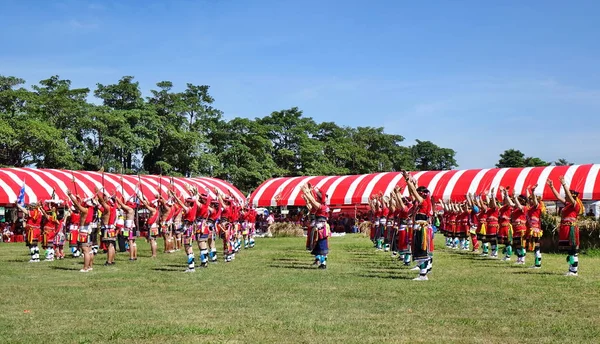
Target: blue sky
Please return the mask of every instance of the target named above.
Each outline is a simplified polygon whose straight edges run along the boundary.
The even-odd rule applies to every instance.
[[[504,149],[514,148],[549,161],[564,158],[576,163],[600,163],[598,140],[600,132],[600,26],[597,22],[600,1],[578,1],[570,5],[564,1],[354,1],[272,0],[124,1],[47,1],[5,0],[0,2],[0,19],[5,29],[0,31],[0,74],[22,77],[31,84],[55,74],[73,81],[73,86],[94,88],[96,83],[115,83],[122,75],[134,75],[147,95],[157,81],[170,80],[181,90],[187,82],[210,85],[217,106],[228,117],[262,117],[276,110],[297,106],[317,121],[330,121],[349,126],[383,126],[387,132],[404,135],[408,146],[417,138],[456,150],[459,168],[493,167]]]

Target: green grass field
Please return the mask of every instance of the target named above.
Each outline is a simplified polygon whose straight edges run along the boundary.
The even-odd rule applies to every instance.
[[[304,249],[304,238],[257,239],[257,248],[243,252],[230,264],[220,263],[192,274],[183,274],[185,259],[183,252],[164,254],[153,260],[149,258],[149,246],[144,242],[139,244],[140,259],[134,263],[127,262],[127,253],[118,254],[115,267],[104,267],[105,254],[97,256],[94,272],[80,274],[81,260],[69,258],[59,261],[30,264],[27,250],[23,244],[0,244],[0,343],[330,343],[600,343],[600,257],[580,256],[580,277],[564,277],[567,267],[564,255],[544,255],[542,270],[532,270],[525,267],[442,248],[442,238],[437,238],[434,269],[428,282],[411,281],[417,273],[402,267],[386,253],[375,251],[368,239],[355,235],[332,238],[327,270],[318,270],[311,266],[311,257]],[[528,253],[527,266],[531,265],[533,257]]]

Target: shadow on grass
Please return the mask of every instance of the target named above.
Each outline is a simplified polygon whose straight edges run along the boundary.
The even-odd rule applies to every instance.
[[[306,260],[301,260],[297,258],[274,258],[273,261],[284,262],[299,263],[301,263]]]
[[[71,267],[55,266],[50,266],[51,269],[59,270],[70,271],[79,271],[81,267],[75,267],[69,268]]]
[[[360,277],[369,278],[377,278],[392,279],[396,279],[411,280],[416,276],[407,276],[395,274],[386,274],[388,275],[380,274],[372,274],[366,273],[368,274],[361,274],[357,275]]]
[[[11,259],[9,260],[8,260],[5,262],[18,263],[28,262],[28,260]]]
[[[286,265],[282,264],[270,264],[269,267],[278,268],[290,269],[307,270],[317,270],[317,268],[313,266],[310,266],[298,264],[291,264]]]
[[[544,271],[538,271],[531,269],[530,270],[518,271],[511,272],[514,274],[531,275],[542,275],[559,276],[563,276],[563,274],[561,273],[552,272]]]
[[[180,265],[178,268],[173,268],[163,267],[153,268],[151,269],[155,271],[168,272],[182,272],[184,271]]]

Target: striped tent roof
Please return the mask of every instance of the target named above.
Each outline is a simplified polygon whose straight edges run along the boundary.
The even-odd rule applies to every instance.
[[[12,204],[16,201],[21,189],[25,184],[25,203],[34,203],[50,199],[54,189],[56,199],[67,200],[66,191],[68,189],[82,197],[90,197],[93,193],[95,188],[102,189],[102,173],[98,172],[24,168],[0,168],[0,204]],[[139,189],[147,199],[154,199],[159,192],[164,198],[168,197],[167,193],[170,185],[171,177],[165,176],[146,175],[140,176],[132,175],[123,175],[108,173],[104,173],[104,187],[109,194],[122,194],[126,200],[135,195],[139,182],[141,182]],[[185,186],[187,184],[198,187],[199,190],[209,189],[214,197],[212,190],[216,188],[225,194],[231,193],[240,201],[245,202],[245,196],[234,186],[222,180],[208,177],[188,178],[173,177],[173,181],[175,192],[184,197],[189,196]]]
[[[571,189],[579,191],[583,200],[600,200],[600,164],[586,164],[588,165],[556,166],[525,168],[506,168],[438,171],[423,171],[411,173],[420,186],[426,186],[431,192],[434,199],[464,200],[467,193],[480,193],[495,187],[497,192],[499,186],[509,186],[517,193],[522,193],[529,186],[537,184],[536,194],[542,195],[544,200],[556,200],[550,189],[545,183],[548,178],[554,181],[557,189],[560,185],[559,176],[564,176]],[[301,197],[301,186],[308,182],[326,192],[329,197],[328,204],[333,205],[366,204],[370,196],[382,192],[388,195],[396,185],[404,187],[406,183],[399,172],[385,172],[362,175],[334,176],[308,176],[275,178],[267,180],[252,193],[249,200],[254,206],[302,206],[306,204]],[[408,192],[405,187],[404,194]]]

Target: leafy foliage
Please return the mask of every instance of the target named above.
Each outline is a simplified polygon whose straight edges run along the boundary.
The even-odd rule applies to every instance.
[[[455,153],[452,149],[439,147],[428,141],[419,141],[412,147],[403,146],[404,137],[385,133],[382,127],[348,127],[329,122],[317,123],[296,107],[273,112],[262,118],[236,118],[226,121],[222,112],[214,107],[214,99],[209,93],[209,86],[188,84],[183,91],[176,91],[172,81],[160,81],[145,99],[133,76],[124,76],[114,84],[97,84],[95,90],[71,88],[71,81],[53,76],[28,89],[24,88],[25,80],[14,77],[0,76],[0,165],[97,170],[103,167],[107,171],[119,173],[148,173],[185,176],[206,175],[228,180],[246,193],[268,178],[283,176],[362,174],[404,169],[437,170],[456,168]],[[97,105],[87,100],[90,95],[100,101]]]
[[[537,157],[525,157],[524,153],[519,150],[513,149],[508,149],[501,154],[499,162],[495,166],[499,168],[518,167],[530,167],[547,166],[551,164]]]

